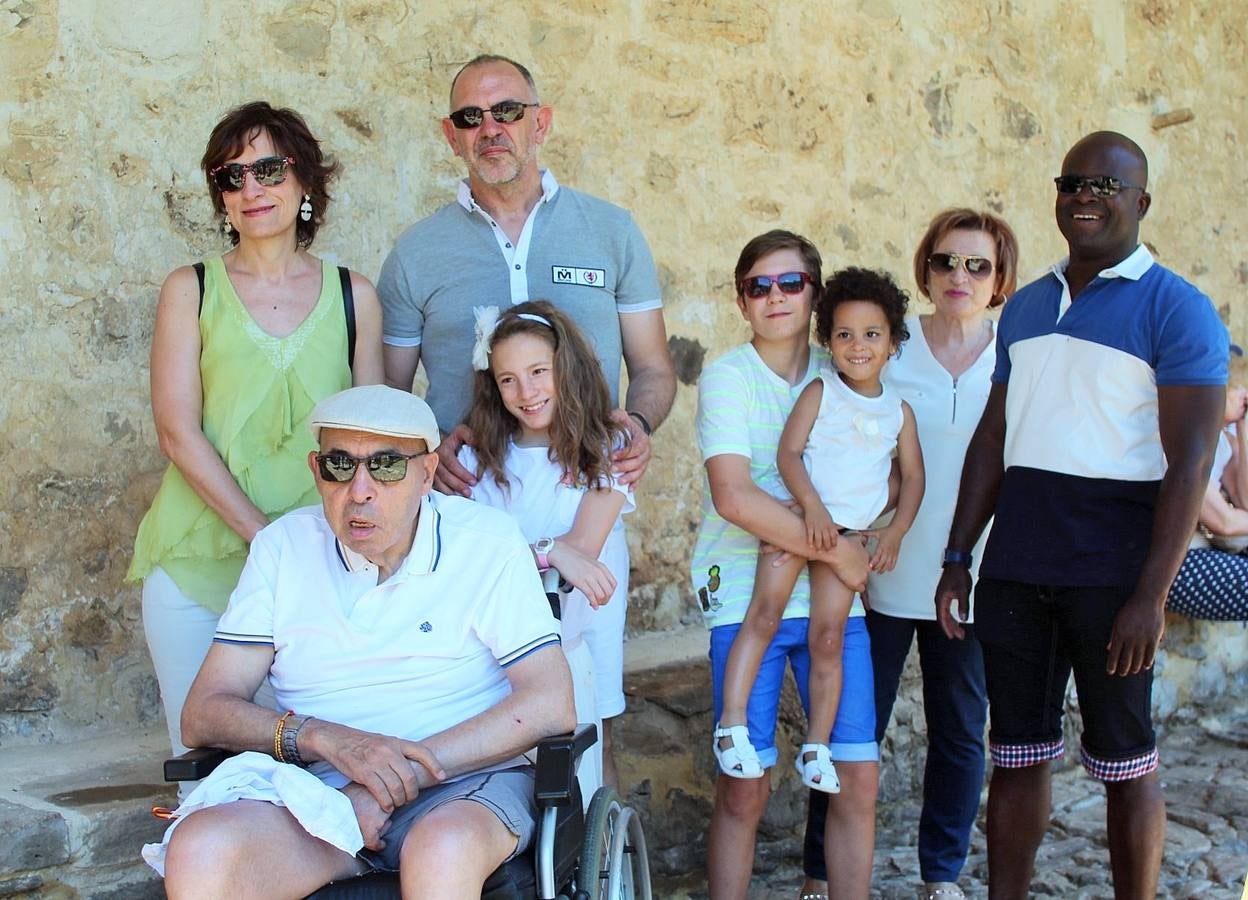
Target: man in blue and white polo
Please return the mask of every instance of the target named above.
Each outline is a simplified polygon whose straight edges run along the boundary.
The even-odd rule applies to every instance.
[[[989,891],[992,898],[1025,898],[1050,812],[1050,761],[1062,757],[1062,698],[1074,672],[1083,724],[1081,762],[1106,788],[1108,840],[1116,897],[1155,897],[1166,821],[1150,705],[1154,655],[1163,633],[1165,600],[1196,521],[1219,430],[1227,372],[1227,333],[1207,296],[1156,261],[1138,239],[1139,223],[1150,209],[1147,160],[1138,145],[1116,132],[1095,132],[1078,141],[1064,159],[1057,185],[1056,219],[1070,256],[1009,300],[998,328],[998,360],[988,404],[968,451],[935,605],[946,634],[957,637],[970,590],[969,552],[990,516],[996,515],[980,571],[975,607],[991,709],[990,746],[994,767],[988,802]]]
[[[290,512],[260,531],[183,711],[182,728],[189,745],[246,751],[223,764],[188,796],[162,846],[150,845],[143,854],[164,875],[169,897],[227,897],[249,884],[271,897],[303,897],[328,882],[372,869],[401,872],[405,896],[475,896],[496,866],[528,847],[535,827],[532,768],[521,755],[545,737],[570,730],[575,723],[570,678],[551,611],[525,541],[511,517],[483,505],[431,493],[439,434],[430,407],[410,393],[375,385],[353,388],[320,401],[309,420],[320,447],[308,457],[323,504]],[[254,704],[252,695],[267,678],[283,713]]]

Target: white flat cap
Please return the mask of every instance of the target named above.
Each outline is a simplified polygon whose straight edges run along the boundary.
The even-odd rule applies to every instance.
[[[440,442],[440,434],[434,414],[423,399],[409,392],[378,384],[350,388],[321,400],[314,408],[308,424],[313,436],[319,441],[321,428],[331,428],[403,438],[424,439],[429,451],[435,450]]]

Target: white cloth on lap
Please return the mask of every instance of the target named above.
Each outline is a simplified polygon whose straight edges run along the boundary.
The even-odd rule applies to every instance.
[[[364,841],[350,799],[340,791],[330,787],[308,771],[297,766],[280,762],[260,752],[245,752],[226,760],[196,787],[175,812],[176,818],[166,831],[160,843],[145,844],[142,850],[142,858],[163,877],[167,846],[175,829],[188,815],[202,809],[239,800],[261,800],[286,808],[309,834],[353,856],[363,847]]]

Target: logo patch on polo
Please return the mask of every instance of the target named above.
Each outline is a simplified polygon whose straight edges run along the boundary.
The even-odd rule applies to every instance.
[[[575,284],[601,288],[605,286],[606,276],[605,269],[573,267],[572,266],[552,266],[552,281],[557,284]]]
[[[425,621],[419,625],[419,630],[424,633],[428,633],[432,631],[433,627],[429,621]]]

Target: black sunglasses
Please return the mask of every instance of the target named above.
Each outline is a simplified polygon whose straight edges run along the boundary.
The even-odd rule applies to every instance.
[[[1093,196],[1104,198],[1116,196],[1122,189],[1144,189],[1142,185],[1131,184],[1112,176],[1061,175],[1054,178],[1058,193],[1074,195],[1078,194],[1086,184]]]
[[[273,156],[259,159],[248,164],[232,163],[224,164],[209,170],[208,174],[221,192],[226,193],[243,189],[247,172],[252,173],[258,184],[265,186],[277,186],[285,181],[288,167],[296,162],[294,158],[289,156]]]
[[[759,275],[750,277],[743,280],[741,286],[741,291],[744,296],[751,299],[757,299],[768,295],[773,284],[779,287],[782,293],[789,295],[799,295],[805,286],[813,281],[809,273],[793,271],[774,275]]]
[[[377,481],[386,483],[402,481],[407,475],[408,460],[427,455],[428,451],[412,454],[404,454],[388,451],[376,453],[366,457],[358,457],[338,451],[316,455],[321,477],[327,481],[343,483],[351,481],[354,477],[360,463],[364,463],[371,477]]]
[[[483,123],[485,113],[488,112],[497,123],[505,124],[514,122],[524,118],[526,108],[539,107],[540,103],[527,103],[517,100],[503,100],[485,109],[475,106],[467,106],[450,113],[449,118],[457,129],[468,129],[478,127]]]
[[[939,252],[928,255],[927,264],[932,271],[942,274],[948,274],[953,272],[961,265],[971,277],[981,280],[991,275],[993,271],[993,264],[991,260],[980,256],[970,256],[952,253]]]

